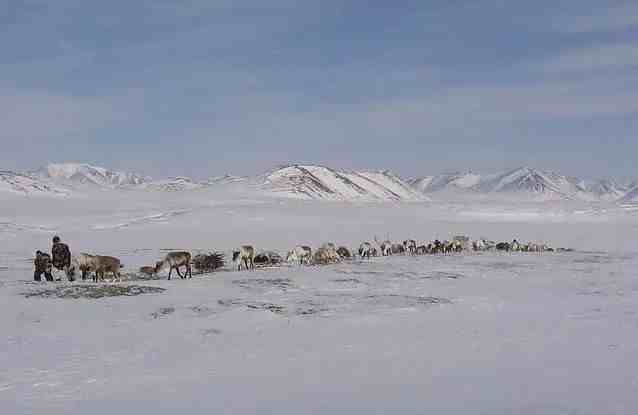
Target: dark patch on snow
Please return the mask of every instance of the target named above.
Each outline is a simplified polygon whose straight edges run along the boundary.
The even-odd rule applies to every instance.
[[[498,270],[509,270],[525,268],[528,269],[533,267],[528,264],[523,264],[511,262],[497,261],[498,262],[478,263],[472,263],[466,265],[477,265],[491,269]]]
[[[318,303],[311,300],[304,300],[298,302],[294,312],[295,315],[300,316],[310,316],[319,314],[325,312],[330,311],[330,309]]]
[[[288,289],[296,288],[295,287],[291,279],[285,278],[274,278],[270,279],[252,278],[242,279],[232,281],[232,283],[246,289],[263,288],[277,288],[285,291]]]
[[[342,278],[340,279],[334,279],[332,280],[333,282],[342,283],[361,284],[363,283],[362,281],[356,278]]]
[[[176,308],[172,307],[161,307],[163,308],[159,308],[156,312],[151,313],[151,317],[155,319],[161,318],[169,315],[174,313]]]
[[[156,293],[160,293],[166,290],[162,288],[146,286],[130,285],[122,285],[100,284],[86,285],[68,285],[31,291],[23,294],[26,298],[36,297],[45,298],[67,298],[78,299],[82,298],[97,299],[105,297],[126,296],[135,296],[143,294]]]
[[[363,298],[375,304],[391,306],[392,307],[412,307],[424,305],[451,304],[451,300],[445,298],[426,296],[412,296],[393,294],[383,294],[379,295],[370,295]]]
[[[276,314],[283,314],[287,309],[283,306],[266,302],[249,301],[238,299],[225,299],[217,301],[219,305],[227,307],[244,307],[253,310],[262,310],[269,311]]]
[[[587,267],[585,268],[572,268],[571,271],[581,274],[586,274],[590,275],[600,271],[593,267]]]
[[[434,272],[427,274],[421,278],[424,279],[433,279],[437,280],[446,279],[457,279],[466,277],[465,275],[458,273],[452,272],[438,271],[434,271]]]
[[[594,255],[581,258],[573,259],[573,263],[580,264],[609,264],[615,262],[614,258],[608,255]]]
[[[340,274],[351,275],[384,275],[388,273],[383,271],[363,270],[336,270],[335,272]]]
[[[403,271],[401,272],[396,272],[392,274],[391,273],[392,277],[397,278],[413,280],[423,280],[430,279],[434,280],[451,279],[457,279],[465,277],[465,275],[459,273],[439,271],[434,271],[430,273],[422,273],[410,271]]]
[[[221,330],[212,328],[210,329],[206,329],[202,331],[202,335],[205,336],[219,335],[223,332]]]
[[[208,307],[204,306],[192,306],[194,307],[190,307],[190,310],[194,312],[197,316],[204,317],[209,316],[215,314],[214,310]]]

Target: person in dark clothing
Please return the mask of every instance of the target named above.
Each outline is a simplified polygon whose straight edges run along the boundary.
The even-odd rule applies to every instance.
[[[54,236],[53,240],[52,251],[52,266],[59,270],[64,270],[70,281],[73,281],[74,279],[69,273],[68,271],[71,264],[71,254],[68,245],[62,243],[59,236]]]
[[[36,256],[34,260],[35,269],[34,274],[34,281],[41,281],[41,277],[43,273],[44,274],[46,281],[53,281],[52,270],[52,264],[51,257],[48,253],[44,253],[38,250],[36,253]]]

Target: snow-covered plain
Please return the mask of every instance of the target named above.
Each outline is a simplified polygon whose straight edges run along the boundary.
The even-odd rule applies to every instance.
[[[567,202],[500,204],[489,202],[344,203],[291,200],[223,186],[186,192],[98,191],[67,197],[27,197],[11,193],[0,194],[0,328],[6,340],[0,343],[0,405],[3,414],[136,413],[140,414],[209,413],[263,413],[632,414],[638,406],[638,272],[638,211],[619,207]],[[576,249],[576,253],[519,254],[470,254],[443,256],[377,258],[322,267],[286,267],[234,273],[229,269],[184,280],[127,281],[119,284],[161,288],[164,292],[93,299],[25,297],[47,288],[92,287],[92,283],[32,283],[32,256],[36,249],[49,250],[52,234],[58,233],[74,250],[119,256],[129,272],[153,263],[168,249],[229,251],[239,244],[252,243],[259,249],[284,251],[301,242],[315,247],[328,240],[354,248],[362,241],[380,238],[430,240],[460,234],[502,240],[538,241]]]

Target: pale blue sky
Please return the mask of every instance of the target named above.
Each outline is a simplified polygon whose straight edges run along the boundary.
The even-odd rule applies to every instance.
[[[454,170],[491,171],[524,165],[589,177],[638,176],[635,162],[638,145],[638,1],[573,0],[503,1],[490,0],[338,1],[138,0],[134,1],[42,0],[0,0],[0,169],[32,169],[50,161],[81,161],[158,176],[185,175],[204,177],[226,173],[253,174],[287,162],[319,163],[342,168],[387,168],[409,177]]]

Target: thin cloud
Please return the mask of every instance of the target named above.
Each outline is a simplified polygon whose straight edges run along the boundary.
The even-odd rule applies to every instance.
[[[638,5],[634,4],[628,4],[620,6],[611,6],[607,5],[603,8],[594,9],[594,13],[574,16],[566,16],[559,19],[554,22],[554,28],[565,33],[578,34],[608,32],[613,32],[638,28]]]
[[[117,118],[117,113],[112,106],[99,99],[56,95],[40,92],[32,92],[28,93],[16,91],[2,90],[0,97],[0,142],[5,144],[11,141],[28,141],[32,143],[54,139],[61,139],[72,136],[87,135],[92,131],[105,126]]]
[[[631,42],[630,43],[610,44],[599,46],[583,48],[567,52],[560,56],[543,64],[543,68],[546,72],[553,73],[578,72],[592,72],[611,69],[626,69],[635,70],[638,66],[638,44]]]

